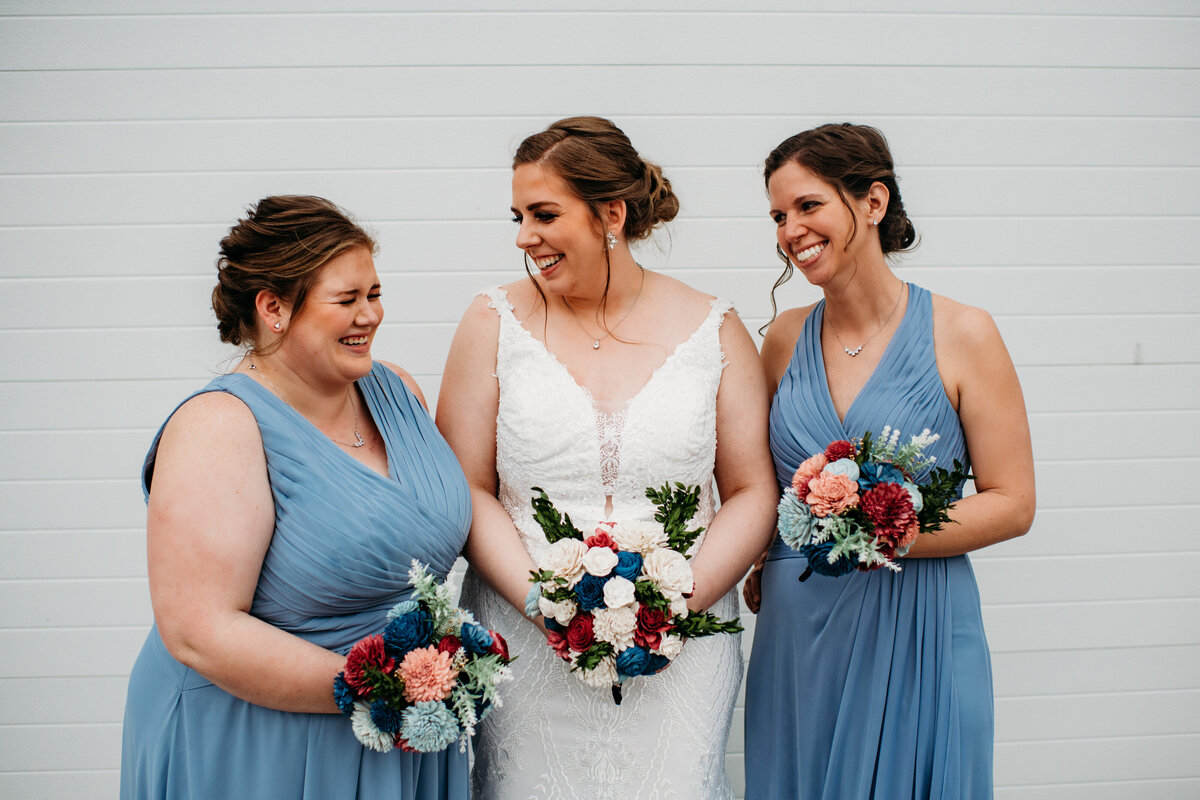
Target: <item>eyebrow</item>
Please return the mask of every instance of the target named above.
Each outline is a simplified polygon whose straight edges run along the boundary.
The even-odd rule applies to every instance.
[[[552,201],[538,201],[528,205],[526,210],[534,211],[546,206],[552,206],[557,207],[558,204]],[[519,213],[519,209],[515,207],[510,207],[510,211],[514,213]]]
[[[356,294],[360,291],[356,288],[348,288],[334,291],[334,295]],[[379,289],[381,288],[381,284],[377,282],[368,289],[368,292]]]

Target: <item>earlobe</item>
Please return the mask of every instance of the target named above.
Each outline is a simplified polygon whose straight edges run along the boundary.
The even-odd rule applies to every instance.
[[[282,330],[283,323],[287,321],[287,308],[276,294],[268,290],[262,290],[257,294],[255,302],[256,311],[265,328],[278,332]]]

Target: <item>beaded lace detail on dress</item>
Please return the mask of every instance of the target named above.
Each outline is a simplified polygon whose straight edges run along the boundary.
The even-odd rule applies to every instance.
[[[516,680],[505,687],[504,703],[483,722],[477,742],[473,791],[476,798],[543,798],[557,800],[615,798],[700,800],[733,798],[724,769],[724,749],[743,670],[739,636],[716,636],[690,642],[666,672],[626,682],[622,706],[615,706],[609,691],[587,688],[554,654],[537,628],[468,571],[462,599],[486,625],[505,634],[514,653]],[[540,486],[579,529],[589,533],[600,521],[652,520],[655,509],[644,490],[675,481],[702,486],[696,523],[707,527],[714,513],[712,476],[716,450],[716,396],[724,363],[718,331],[730,304],[714,299],[708,316],[687,341],[680,344],[621,411],[599,411],[565,367],[518,322],[502,289],[483,291],[501,318],[496,373],[500,388],[496,455],[500,499],[534,558],[548,546],[531,513],[532,486]],[[737,601],[732,591],[711,609],[725,619],[738,615]]]

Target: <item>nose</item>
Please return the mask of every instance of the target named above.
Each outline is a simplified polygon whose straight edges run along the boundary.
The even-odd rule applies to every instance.
[[[540,238],[533,230],[530,220],[526,219],[520,223],[517,234],[515,244],[519,249],[526,250],[540,242]]]
[[[377,326],[381,322],[383,315],[382,305],[380,303],[367,300],[359,305],[358,311],[355,321],[356,325],[367,327]]]
[[[788,214],[784,227],[784,237],[790,241],[799,241],[808,230],[807,226],[803,222],[798,215],[792,214]]]

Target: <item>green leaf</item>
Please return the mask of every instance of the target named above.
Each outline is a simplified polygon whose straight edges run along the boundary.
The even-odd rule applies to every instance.
[[[604,657],[613,653],[614,648],[610,643],[604,642],[597,642],[588,648],[585,652],[581,653],[572,671],[575,671],[580,669],[589,670],[597,666]]]
[[[735,633],[744,630],[739,620],[721,620],[711,612],[692,612],[684,619],[678,623],[672,633],[685,638],[697,638],[722,633]]]
[[[659,509],[654,518],[662,525],[668,539],[668,547],[680,553],[685,553],[694,543],[697,537],[704,531],[703,527],[688,531],[687,526],[698,510],[700,489],[698,485],[687,487],[677,481],[673,489],[669,483],[665,484],[659,489],[647,488],[646,495]]]
[[[552,544],[561,539],[570,538],[584,540],[584,534],[574,527],[569,516],[561,514],[552,503],[545,491],[538,487],[531,487],[532,491],[539,493],[537,497],[532,498],[531,503],[534,510],[534,519],[542,529],[548,542]]]

